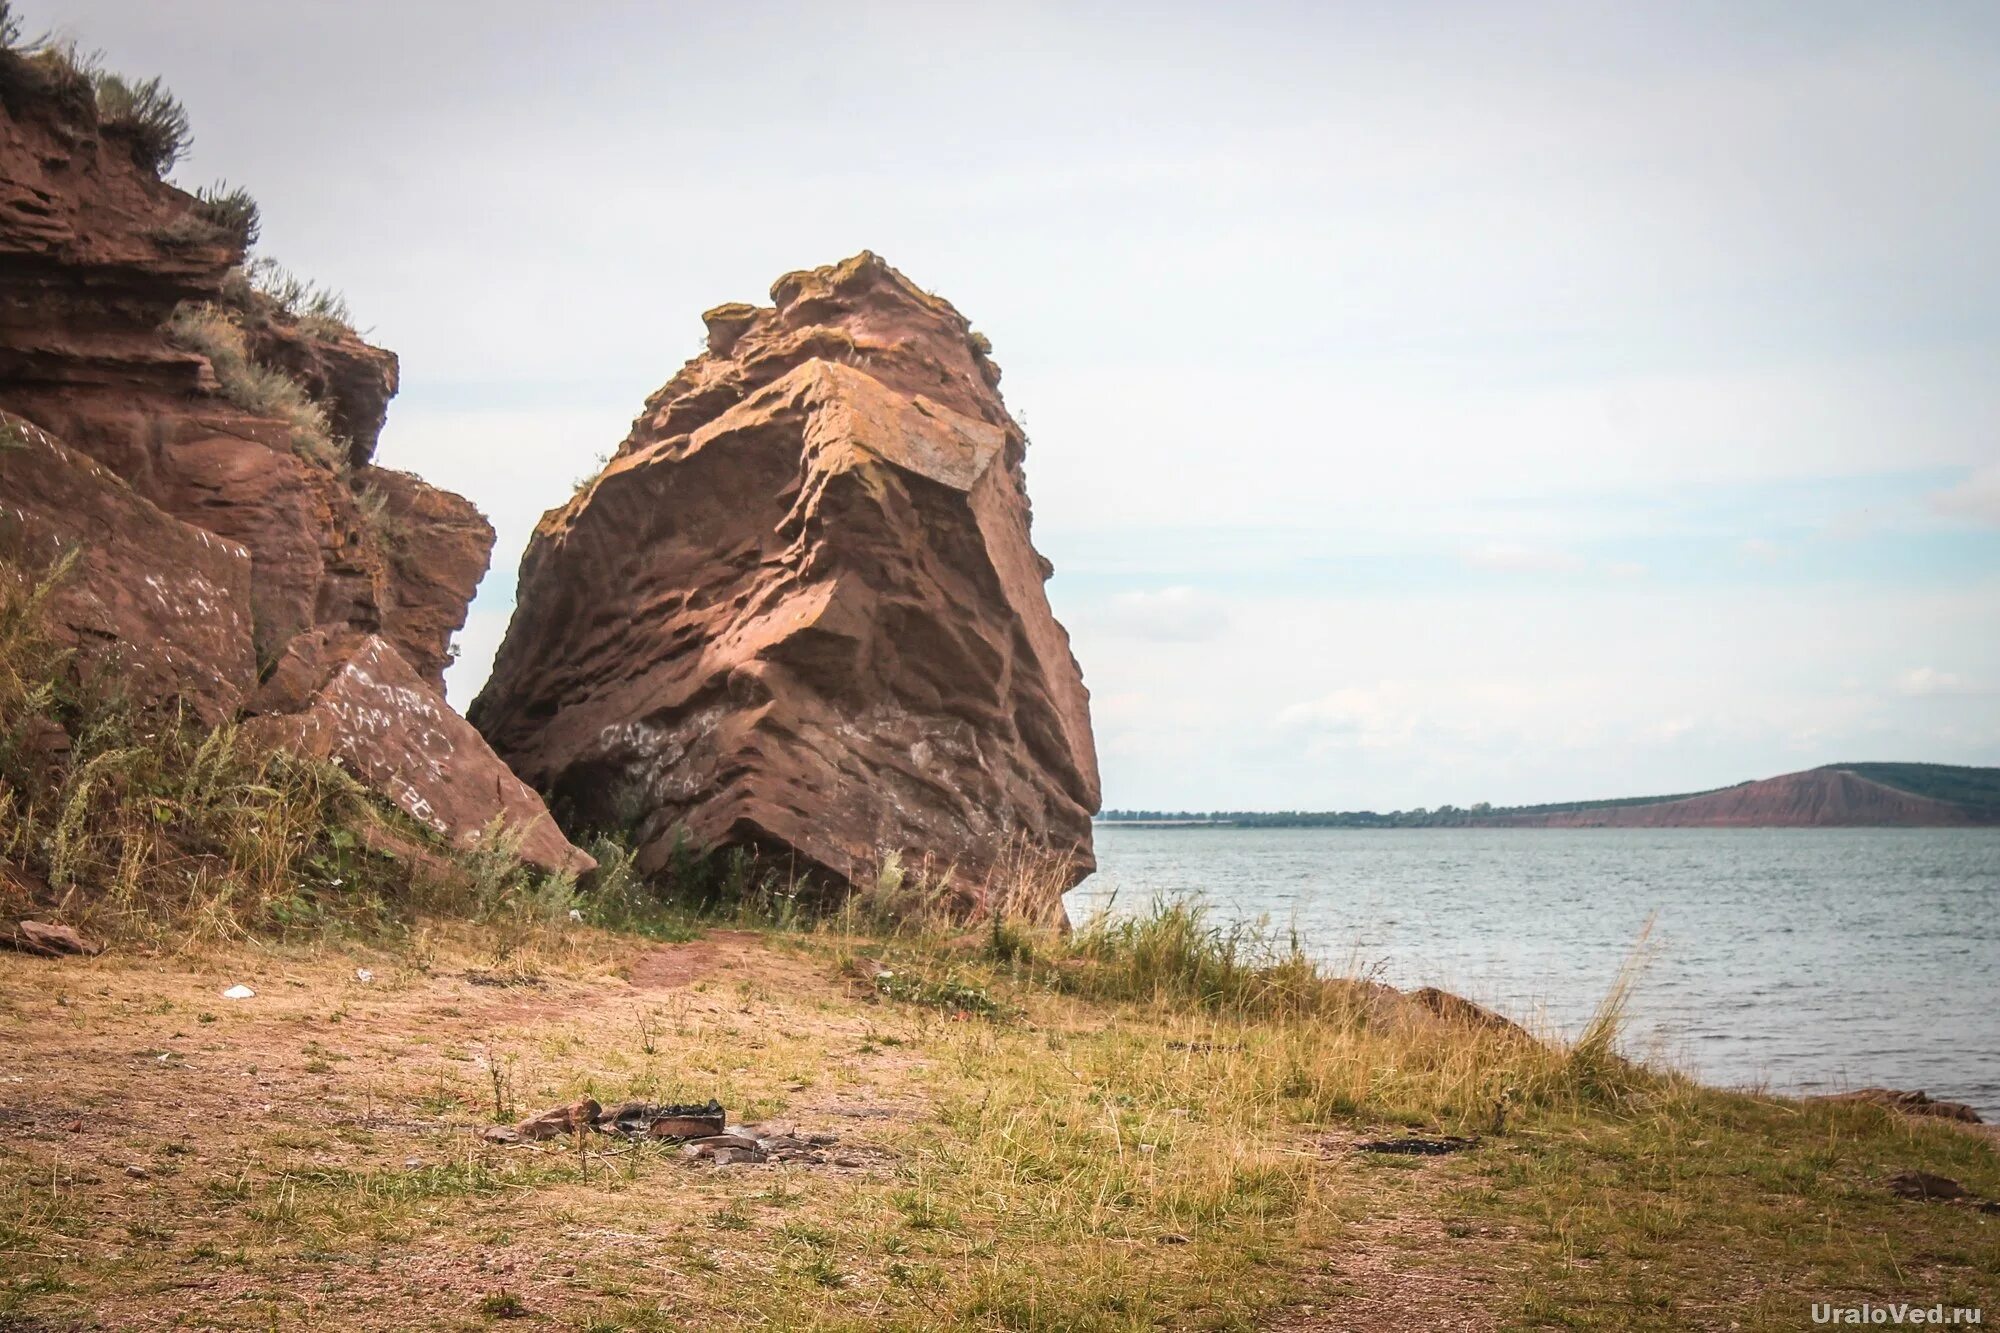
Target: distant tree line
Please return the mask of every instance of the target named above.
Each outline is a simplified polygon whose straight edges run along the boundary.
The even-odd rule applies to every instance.
[[[1284,828],[1418,828],[1486,825],[1518,816],[1530,816],[1674,801],[1708,793],[1694,793],[1504,807],[1482,801],[1463,807],[1452,804],[1393,811],[1208,811],[1108,810],[1096,817],[1104,823],[1135,823],[1225,824],[1243,827]]]
[[[1917,795],[1958,804],[1986,814],[2000,813],[2000,768],[1915,763],[1862,762],[1831,765],[1872,781]]]
[[[1726,787],[1696,792],[1496,808],[1484,800],[1463,808],[1452,804],[1383,813],[1374,811],[1204,811],[1108,810],[1097,816],[1100,821],[1116,823],[1226,824],[1245,827],[1286,828],[1350,827],[1357,828],[1397,828],[1471,826],[1503,822],[1512,817],[1534,816],[1671,802],[1731,789]],[[1846,763],[1826,766],[1921,796],[1952,802],[1984,814],[2000,814],[2000,768],[1911,763]]]

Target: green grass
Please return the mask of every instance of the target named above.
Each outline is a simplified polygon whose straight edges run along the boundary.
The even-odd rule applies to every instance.
[[[1434,1282],[1502,1327],[1796,1329],[1810,1300],[1930,1297],[1976,1305],[2000,1277],[1992,1228],[1973,1210],[1895,1200],[1880,1183],[1896,1170],[1929,1169],[2000,1194],[1992,1145],[1949,1126],[1902,1120],[1875,1106],[1812,1104],[1712,1091],[1603,1051],[1626,988],[1613,978],[1597,1030],[1546,1043],[1386,1008],[1298,1003],[1299,982],[1217,981],[1290,944],[1218,930],[1176,903],[1159,903],[1132,930],[948,934],[848,935],[836,921],[768,934],[717,978],[666,997],[601,986],[539,997],[486,1059],[505,1063],[523,1111],[588,1095],[682,1097],[711,1088],[744,1113],[840,1129],[843,1151],[872,1152],[873,1170],[687,1168],[671,1148],[592,1141],[495,1150],[471,1139],[484,1091],[453,1036],[434,1048],[430,1016],[464,964],[436,964],[363,1000],[375,1008],[274,1058],[324,1060],[327,1106],[351,1106],[362,1091],[381,1130],[357,1136],[250,1122],[226,1152],[194,1134],[198,1156],[155,1157],[154,1197],[91,1190],[36,1157],[0,1160],[0,1272],[14,1272],[14,1310],[38,1317],[94,1311],[110,1322],[153,1283],[228,1270],[278,1287],[365,1265],[391,1272],[417,1254],[446,1287],[393,1296],[408,1323],[450,1322],[503,1292],[555,1327],[770,1327],[805,1330],[1258,1328],[1289,1301],[1306,1298],[1340,1325],[1341,1291],[1315,1274],[1357,1252],[1387,1253],[1386,1295]],[[860,953],[884,955],[912,976],[952,976],[993,996],[1002,1012],[977,1023],[855,987],[844,964]],[[122,1000],[160,984],[99,962],[94,986],[60,1021],[116,1020],[110,1059],[180,1028],[178,1012],[136,1022]],[[1422,1162],[1354,1153],[1352,1139],[1406,1128],[1480,1135],[1471,1152]],[[244,1008],[204,1034],[218,1068],[243,1062],[230,1043],[295,1020]],[[314,1021],[320,992],[353,965],[336,955],[284,963],[302,981],[299,1018]],[[537,1265],[501,1278],[476,1262],[533,1236]],[[907,1108],[894,1119],[837,1120],[809,1108],[862,1100]],[[90,1238],[164,1231],[185,1239],[112,1254]],[[1487,1122],[1495,1090],[1512,1098],[1504,1134]],[[0,1014],[22,1013],[21,993],[0,991]],[[60,1270],[20,1254],[77,1254]],[[1330,994],[1357,983],[1320,974]]]
[[[191,120],[182,104],[166,89],[159,75],[136,81],[109,71],[91,70],[102,131],[120,135],[129,141],[135,159],[155,176],[163,177],[180,161],[192,144]]]

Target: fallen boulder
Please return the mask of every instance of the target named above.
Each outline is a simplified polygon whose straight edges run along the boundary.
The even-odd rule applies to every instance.
[[[1413,1156],[1440,1156],[1471,1150],[1479,1145],[1479,1139],[1454,1136],[1410,1136],[1358,1142],[1353,1145],[1356,1152],[1390,1155]]]
[[[596,1126],[601,1107],[594,1099],[584,1098],[573,1104],[562,1105],[522,1119],[513,1126],[490,1126],[482,1131],[481,1138],[494,1143],[533,1142],[574,1134],[592,1131]]]
[[[1924,1201],[1956,1201],[1975,1197],[1956,1180],[1922,1171],[1911,1171],[1897,1174],[1885,1182],[1891,1192],[1902,1198]]]
[[[0,924],[0,946],[43,957],[94,956],[102,952],[102,946],[65,925],[23,919]]]
[[[1424,987],[1408,993],[1408,1000],[1423,1010],[1446,1022],[1485,1030],[1530,1041],[1534,1040],[1533,1036],[1519,1024],[1492,1010],[1452,993],[1433,987]]]
[[[468,714],[501,755],[549,800],[567,828],[631,828],[642,872],[661,871],[681,841],[764,852],[832,896],[881,881],[888,865],[952,907],[1060,915],[1060,895],[1092,869],[1090,818],[1100,799],[1086,688],[1042,587],[1052,568],[1031,546],[1023,465],[1028,439],[1003,406],[986,344],[957,311],[867,252],[845,262],[780,278],[767,308],[735,304],[708,312],[709,347],[655,395],[605,469],[539,524],[523,561],[517,607],[488,684]]]
[[[287,695],[324,673],[300,709],[252,719],[252,734],[300,753],[340,760],[351,773],[383,793],[409,815],[466,850],[495,833],[494,820],[520,841],[515,849],[522,860],[547,870],[583,872],[596,862],[564,839],[539,798],[496,757],[476,730],[448,706],[385,639],[371,635],[343,647],[320,638],[306,638],[297,657],[279,664],[272,677]]]
[[[1973,1107],[1963,1103],[1931,1098],[1925,1091],[1908,1091],[1877,1087],[1869,1087],[1841,1093],[1818,1096],[1811,1099],[1816,1101],[1860,1103],[1876,1105],[1907,1115],[1945,1119],[1974,1124],[1984,1123]]]

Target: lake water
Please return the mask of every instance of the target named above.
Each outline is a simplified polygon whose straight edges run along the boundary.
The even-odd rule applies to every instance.
[[[1105,901],[1128,911],[1157,894],[1199,894],[1220,920],[1263,917],[1298,929],[1315,955],[1403,987],[1435,985],[1573,1035],[1585,1022],[1651,919],[1646,966],[1633,1004],[1627,1051],[1674,1064],[1711,1083],[1806,1093],[1872,1085],[1917,1089],[1974,1105],[1987,1119],[2000,1119],[2000,829],[1630,830],[1280,830],[1099,825],[1095,837],[1100,870],[1068,897],[1074,920]]]

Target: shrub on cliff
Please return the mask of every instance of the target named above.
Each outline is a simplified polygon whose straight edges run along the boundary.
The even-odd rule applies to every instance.
[[[296,380],[278,370],[259,364],[250,356],[244,332],[228,312],[215,304],[186,304],[177,309],[165,329],[171,341],[208,359],[224,397],[247,411],[284,420],[290,428],[292,447],[301,455],[337,470],[344,466],[349,452],[334,439],[326,412]]]
[[[246,250],[254,246],[260,235],[261,219],[259,205],[247,190],[241,187],[229,187],[227,182],[218,182],[212,186],[196,190],[196,215]]]
[[[191,122],[183,105],[166,89],[159,75],[135,82],[113,72],[92,69],[91,76],[96,96],[101,130],[128,139],[135,160],[158,176],[163,176],[179,162],[192,144]]]
[[[114,681],[78,677],[45,625],[44,609],[66,566],[40,579],[10,563],[0,563],[0,862],[27,872],[25,884],[46,884],[49,903],[5,903],[8,909],[52,908],[103,931],[141,922],[225,935],[247,926],[287,924],[313,914],[322,895],[341,899],[344,913],[386,891],[385,859],[363,852],[355,831],[365,820],[386,820],[360,786],[332,765],[250,750],[230,725],[210,731],[174,716],[146,717],[119,698]]]
[[[336,290],[299,277],[274,260],[261,256],[244,267],[243,273],[249,287],[296,320],[309,332],[317,336],[330,336],[353,331],[352,314],[344,296]]]
[[[85,51],[72,40],[53,42],[42,40],[24,46],[58,85],[86,85],[94,98],[99,131],[123,139],[137,163],[159,177],[164,175],[184,157],[192,142],[191,120],[185,108],[157,75],[140,81],[103,68],[101,52]],[[19,21],[10,14],[0,14],[0,33],[8,38],[3,44],[12,51],[20,38]]]

